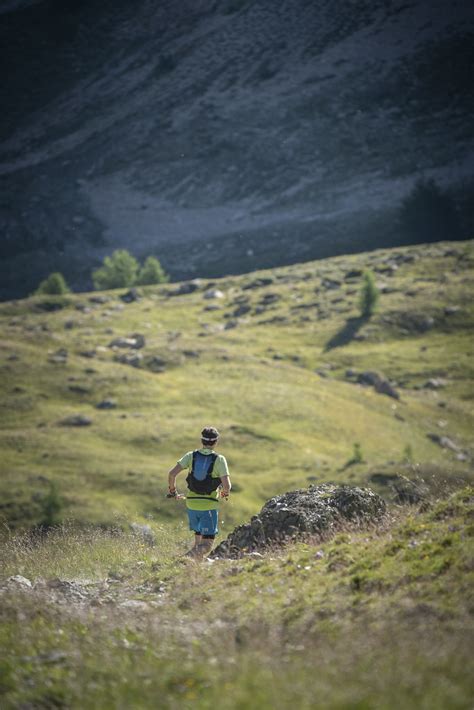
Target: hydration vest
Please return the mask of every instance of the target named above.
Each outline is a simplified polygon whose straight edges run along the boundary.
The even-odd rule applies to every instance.
[[[189,490],[194,493],[201,494],[209,494],[215,491],[221,483],[220,478],[212,477],[213,468],[217,457],[217,453],[205,454],[200,453],[198,449],[193,452],[191,469],[186,479]]]

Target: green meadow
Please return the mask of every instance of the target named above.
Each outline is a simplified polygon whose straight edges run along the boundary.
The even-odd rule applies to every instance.
[[[222,432],[220,450],[227,456],[235,488],[225,516],[229,525],[244,521],[272,495],[316,481],[366,482],[373,471],[405,464],[416,465],[441,466],[448,476],[470,471],[473,422],[472,297],[473,245],[469,243],[427,245],[331,259],[214,281],[199,281],[193,294],[171,295],[179,286],[141,288],[139,301],[125,305],[119,298],[123,290],[97,294],[81,294],[64,297],[37,297],[1,305],[1,402],[2,406],[0,516],[13,529],[33,525],[41,519],[41,502],[53,481],[57,484],[64,519],[112,525],[117,517],[136,521],[178,519],[183,513],[165,499],[167,471],[184,452],[198,445],[200,428],[211,422]],[[361,271],[372,269],[381,292],[376,315],[357,324]],[[360,385],[346,372],[379,371],[398,388],[399,400]],[[146,345],[139,349],[109,347],[113,339],[142,333]],[[92,420],[88,426],[62,426],[63,419],[79,415]],[[359,442],[364,462],[345,468]],[[456,448],[444,448],[428,435],[447,437]],[[141,357],[137,367],[117,362],[117,357]],[[102,400],[112,399],[116,407],[107,411],[95,408]],[[217,299],[204,296],[212,290],[220,292]]]
[[[177,708],[370,710],[407,708],[433,710],[472,708],[473,499],[473,241],[415,246],[328,259],[244,275],[138,289],[137,301],[123,302],[124,290],[56,297],[37,296],[0,305],[2,336],[0,347],[2,427],[0,442],[0,708],[173,709]],[[325,539],[310,538],[236,560],[210,560],[199,564],[182,559],[189,543],[183,502],[166,499],[168,471],[185,451],[196,448],[203,425],[215,425],[221,432],[219,449],[228,459],[234,491],[221,507],[221,538],[256,513],[270,496],[325,481],[372,487],[388,502],[387,518],[373,527],[346,526]],[[380,294],[377,311],[369,318],[360,318],[359,297],[364,270],[372,270]],[[154,543],[129,526],[134,523],[150,526]],[[52,504],[58,525],[43,528]],[[372,381],[374,372],[390,395],[365,382]]]

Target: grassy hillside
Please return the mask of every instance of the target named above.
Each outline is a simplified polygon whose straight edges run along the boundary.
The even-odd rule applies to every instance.
[[[184,549],[183,529],[157,528],[157,546],[149,548],[128,533],[63,528],[39,540],[19,535],[10,537],[0,549],[0,649],[0,704],[2,708],[90,708],[96,710],[127,708],[274,708],[278,710],[319,708],[460,710],[472,707],[472,539],[473,487],[425,500],[422,508],[393,508],[384,524],[373,530],[344,529],[326,543],[316,539],[238,561],[222,560],[183,564],[179,557]]]
[[[126,304],[119,298],[123,291],[53,297],[37,297],[1,305],[1,402],[3,427],[0,440],[0,517],[11,528],[29,526],[42,520],[45,496],[54,481],[62,501],[62,518],[114,526],[119,521],[150,521],[181,520],[183,509],[165,500],[166,473],[180,455],[197,445],[201,427],[211,422],[222,431],[221,451],[227,456],[235,488],[224,515],[224,531],[257,511],[268,496],[315,481],[384,482],[395,473],[431,472],[440,468],[445,476],[467,476],[471,464],[473,419],[472,400],[473,242],[412,247],[336,258],[225,279],[142,289],[140,301]],[[381,293],[378,312],[369,321],[358,320],[358,296],[363,268],[374,270]],[[398,400],[356,383],[358,373],[368,370],[380,371],[400,392]],[[144,348],[111,347],[112,340],[138,333],[145,337]],[[92,421],[84,426],[64,425],[64,419],[79,415]],[[356,441],[360,445],[364,462],[349,465]],[[96,405],[110,398],[116,408],[97,410]],[[117,361],[122,358],[135,359],[134,366]],[[215,289],[218,297],[206,298]]]

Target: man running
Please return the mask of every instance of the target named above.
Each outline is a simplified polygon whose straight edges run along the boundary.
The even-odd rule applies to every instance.
[[[210,553],[216,535],[218,531],[218,517],[219,497],[228,499],[231,488],[231,484],[227,462],[223,455],[217,454],[214,450],[218,443],[219,433],[215,427],[205,427],[201,433],[202,448],[186,453],[168,473],[169,492],[168,497],[177,497],[177,492],[175,482],[179,473],[185,469],[191,469],[186,479],[188,487],[186,502],[190,528],[195,534],[194,546],[186,555],[198,559],[202,559]]]

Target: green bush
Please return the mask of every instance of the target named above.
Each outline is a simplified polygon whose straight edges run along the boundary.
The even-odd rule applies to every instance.
[[[169,278],[165,271],[163,269],[158,259],[153,256],[148,256],[140,270],[136,281],[137,285],[150,285],[164,283],[168,282]]]
[[[375,278],[373,273],[369,271],[366,271],[363,276],[363,282],[360,293],[359,306],[362,317],[367,318],[373,315],[376,309],[379,297],[379,292],[375,283]]]
[[[132,286],[136,281],[139,265],[136,259],[126,250],[115,250],[112,255],[104,258],[103,265],[92,273],[93,282],[96,289],[109,289]]]
[[[58,272],[53,272],[44,280],[40,283],[35,293],[39,295],[61,295],[71,292],[62,274]]]
[[[61,522],[61,513],[63,506],[61,501],[56,483],[50,483],[50,490],[44,497],[41,502],[42,517],[40,523],[42,526],[51,527]]]

